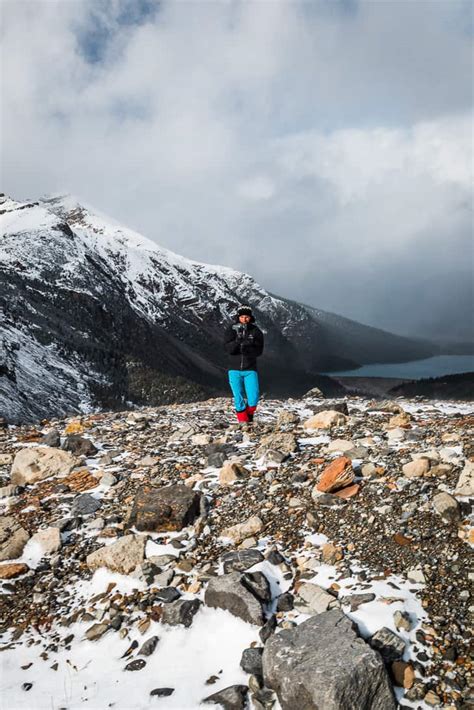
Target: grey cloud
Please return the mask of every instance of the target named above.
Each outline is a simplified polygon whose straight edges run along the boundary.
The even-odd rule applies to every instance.
[[[3,4],[2,187],[18,199],[67,190],[167,247],[195,259],[228,265],[250,272],[269,290],[376,325],[402,331],[467,337],[468,272],[472,163],[472,140],[470,136],[472,63],[465,2],[142,3],[143,12],[131,14],[129,1],[67,3],[46,1]],[[90,33],[98,17],[99,34]],[[433,319],[430,301],[439,317]],[[447,242],[455,247],[446,255]]]

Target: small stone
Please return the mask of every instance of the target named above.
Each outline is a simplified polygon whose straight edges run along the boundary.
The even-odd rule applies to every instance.
[[[335,598],[320,587],[312,583],[303,583],[299,586],[297,595],[294,601],[294,607],[304,613],[315,614],[319,614],[326,611],[331,603],[335,601]]]
[[[276,608],[278,612],[289,611],[293,609],[294,605],[294,596],[290,592],[286,592],[277,597],[277,606]]]
[[[347,417],[340,412],[332,410],[326,410],[320,412],[304,422],[304,429],[328,429],[333,427],[342,426],[346,423]]]
[[[200,514],[202,494],[179,484],[157,488],[143,487],[136,494],[128,521],[128,527],[135,526],[138,531],[179,531],[193,523]]]
[[[344,439],[335,439],[326,446],[327,453],[337,452],[346,453],[354,448],[354,442]]]
[[[195,615],[198,611],[202,603],[199,599],[194,599],[192,600],[179,600],[166,605],[163,609],[162,618],[163,623],[174,626],[175,625],[182,625],[187,628],[191,626]]]
[[[217,692],[203,699],[203,703],[219,704],[224,710],[245,710],[247,702],[248,687],[243,685],[233,685]]]
[[[210,578],[206,591],[204,601],[207,606],[226,610],[247,622],[262,626],[264,622],[262,603],[262,594],[257,598],[256,594],[259,594],[258,579],[253,583],[249,575],[244,576],[237,572]]]
[[[248,648],[244,650],[239,664],[246,673],[253,674],[258,676],[262,676],[262,662],[263,648],[259,647],[254,647],[252,648]]]
[[[393,616],[396,629],[398,630],[402,629],[408,632],[411,630],[412,626],[410,616],[407,612],[396,610]]]
[[[423,572],[419,567],[415,569],[411,569],[407,571],[406,575],[408,580],[414,583],[421,584],[425,584],[426,580],[425,576]]]
[[[278,414],[276,425],[277,428],[279,428],[298,424],[300,420],[299,416],[294,412],[287,410],[281,410]]]
[[[232,552],[225,554],[222,558],[225,574],[235,571],[241,572],[245,571],[254,565],[264,560],[263,554],[258,549],[249,549],[240,551]]]
[[[150,696],[161,697],[168,697],[173,694],[174,690],[174,688],[170,688],[165,687],[161,688],[157,688],[150,691]]]
[[[369,640],[370,645],[381,654],[384,661],[388,663],[400,659],[403,655],[405,648],[405,642],[387,627],[383,627],[376,632]]]
[[[108,472],[101,477],[100,481],[100,485],[108,487],[111,487],[117,484],[117,479],[112,473]]]
[[[55,527],[51,527],[39,531],[31,537],[24,551],[24,554],[28,555],[28,551],[35,547],[39,547],[43,556],[51,555],[58,551],[61,547],[61,537],[59,528]]]
[[[231,485],[234,482],[243,480],[247,477],[249,473],[247,469],[239,463],[229,461],[224,464],[219,474],[219,481],[220,485],[225,486]]]
[[[353,484],[333,492],[333,495],[344,500],[348,499],[357,495],[360,489],[360,484]]]
[[[138,652],[138,655],[150,656],[154,652],[159,641],[159,636],[154,636],[149,639],[143,644]]]
[[[102,507],[102,503],[98,500],[88,493],[82,493],[74,499],[72,508],[74,513],[80,515],[86,515],[93,514]]]
[[[276,615],[272,614],[260,630],[259,635],[263,645],[268,639],[275,631],[277,624]]]
[[[330,543],[327,543],[322,546],[322,551],[321,558],[324,563],[329,565],[333,565],[337,562],[343,559],[343,553],[341,548]]]
[[[436,511],[442,518],[448,522],[456,522],[460,520],[460,511],[458,502],[454,497],[445,492],[442,492],[434,496],[433,501],[433,506]]]
[[[350,603],[351,612],[356,611],[359,607],[367,603],[369,603],[375,599],[375,594],[371,593],[367,593],[363,594],[356,594],[344,596],[342,599],[343,604]]]
[[[426,704],[433,707],[440,705],[441,705],[442,701],[440,697],[432,690],[430,690],[424,697],[423,699]]]
[[[106,633],[109,628],[109,624],[105,623],[97,623],[88,628],[85,633],[85,637],[89,640],[94,641],[102,637]]]
[[[247,538],[262,531],[263,529],[263,521],[257,516],[253,516],[243,523],[240,523],[224,529],[221,533],[221,537],[228,537],[237,545]]]
[[[67,436],[62,447],[63,451],[69,451],[77,456],[93,457],[98,451],[90,439],[75,434]]]
[[[60,441],[60,434],[58,430],[53,428],[46,432],[46,433],[41,440],[41,444],[51,447],[59,447],[61,442]]]
[[[425,476],[428,472],[430,468],[430,458],[424,457],[412,461],[406,464],[402,467],[403,475],[407,478],[414,478],[421,477]]]
[[[135,659],[127,664],[124,669],[124,670],[129,671],[138,671],[142,669],[146,666],[146,661],[143,659]]]

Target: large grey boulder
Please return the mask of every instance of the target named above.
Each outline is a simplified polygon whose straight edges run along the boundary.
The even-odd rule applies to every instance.
[[[255,591],[251,591],[245,584],[245,577],[238,572],[228,574],[211,578],[207,587],[204,600],[206,605],[210,607],[224,609],[247,622],[261,626],[263,625],[265,621],[261,602],[255,595]]]
[[[138,531],[179,531],[193,523],[200,513],[201,493],[197,492],[182,484],[177,484],[159,488],[152,488],[144,487],[140,489],[135,498],[128,522],[129,527],[135,526]]]
[[[391,685],[382,658],[356,634],[352,622],[339,610],[331,610],[312,617],[295,628],[283,631],[270,637],[265,646],[263,657],[263,673],[265,686],[275,690],[283,710],[388,710],[395,710],[396,706]]]

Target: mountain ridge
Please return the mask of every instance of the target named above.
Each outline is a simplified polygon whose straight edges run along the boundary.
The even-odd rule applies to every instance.
[[[4,237],[1,249],[2,307],[3,312],[0,402],[2,413],[13,421],[105,407],[123,406],[124,402],[140,404],[164,404],[227,392],[225,355],[221,343],[222,325],[232,317],[239,302],[250,302],[266,335],[266,348],[261,364],[263,389],[274,395],[297,395],[316,385],[325,387],[330,395],[343,391],[333,379],[319,375],[321,371],[354,367],[365,362],[413,359],[434,354],[435,346],[386,333],[269,293],[249,275],[224,267],[196,262],[164,249],[146,237],[84,207],[71,197],[63,195],[23,204],[1,196],[0,215]]]

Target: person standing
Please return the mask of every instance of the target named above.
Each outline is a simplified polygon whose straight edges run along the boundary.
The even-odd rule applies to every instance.
[[[257,369],[257,358],[262,354],[264,347],[264,337],[262,332],[255,323],[251,308],[247,305],[240,305],[234,321],[227,326],[224,339],[224,346],[229,358],[228,379],[233,396],[236,414],[239,422],[252,422],[257,406],[259,398],[259,381]]]

